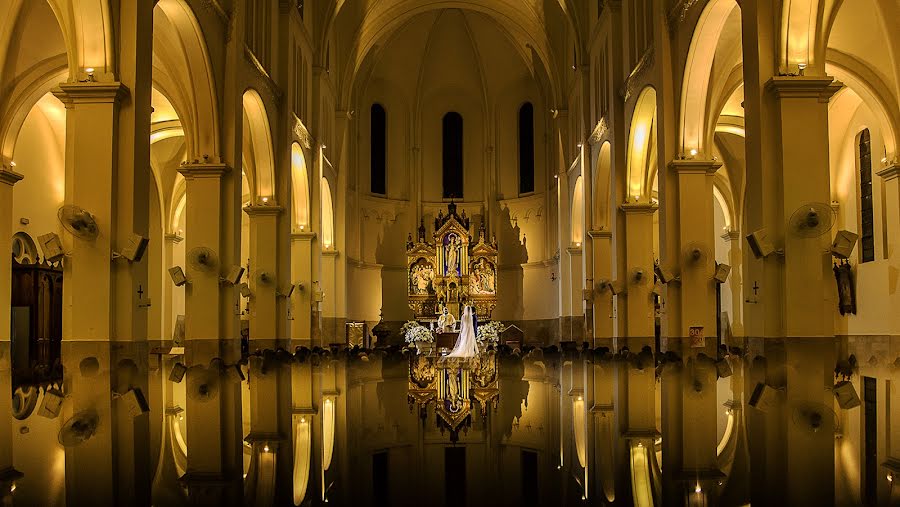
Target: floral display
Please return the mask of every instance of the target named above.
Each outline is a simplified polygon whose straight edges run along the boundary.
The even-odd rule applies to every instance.
[[[500,335],[505,330],[501,321],[491,321],[478,326],[477,337],[477,341],[482,344],[498,344]]]
[[[402,326],[401,331],[403,334],[406,343],[425,342],[434,342],[434,336],[430,330],[415,321],[409,321]]]

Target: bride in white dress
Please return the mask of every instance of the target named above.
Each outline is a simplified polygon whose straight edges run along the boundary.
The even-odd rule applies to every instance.
[[[463,314],[460,319],[460,330],[458,338],[454,348],[446,357],[456,357],[467,358],[476,356],[478,352],[478,348],[476,338],[471,307],[466,306]]]

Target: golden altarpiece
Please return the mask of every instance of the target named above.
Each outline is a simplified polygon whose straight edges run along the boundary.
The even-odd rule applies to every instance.
[[[473,242],[470,232],[470,221],[465,212],[457,213],[457,204],[450,202],[447,214],[440,212],[434,222],[434,233],[429,243],[426,238],[424,219],[417,230],[417,241],[413,242],[411,234],[407,240],[408,304],[418,321],[433,322],[446,306],[450,313],[458,318],[462,307],[469,305],[475,309],[479,320],[488,321],[497,302],[497,264],[498,252],[495,240],[487,241],[484,226],[480,228],[477,242]]]

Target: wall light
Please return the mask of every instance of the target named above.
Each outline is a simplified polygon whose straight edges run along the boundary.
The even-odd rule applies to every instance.
[[[805,75],[805,70],[807,67],[807,63],[799,63],[798,66],[798,74],[801,76]]]
[[[85,69],[85,73],[86,72],[88,77],[88,81],[93,82],[94,80],[94,75],[95,69],[92,67],[90,67]]]
[[[890,474],[887,474],[886,478],[888,482],[893,482],[893,477],[892,473],[888,473]]]
[[[690,154],[692,157],[697,155],[698,153],[699,152],[695,149],[691,149],[690,152]]]
[[[558,174],[554,174],[554,179],[558,179],[559,178]]]
[[[265,445],[263,449],[263,453],[264,452],[268,453],[270,449],[269,449],[268,445]]]
[[[702,493],[702,489],[699,483],[698,483],[694,489],[695,493],[699,494]]]
[[[17,165],[15,161],[10,161],[10,167],[16,167]],[[884,161],[882,162],[886,162],[886,158],[882,160]]]
[[[269,200],[269,198],[267,197],[262,197],[262,200],[263,204],[267,204]]]

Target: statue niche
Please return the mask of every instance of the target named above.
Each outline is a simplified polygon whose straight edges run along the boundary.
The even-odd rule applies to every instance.
[[[435,322],[446,307],[452,315],[458,317],[463,306],[467,304],[474,306],[478,319],[489,320],[497,300],[497,263],[498,253],[495,241],[486,242],[484,226],[479,232],[478,242],[473,244],[470,232],[470,221],[465,212],[457,213],[457,205],[451,202],[446,213],[440,212],[434,222],[434,233],[429,241],[426,237],[424,219],[420,224],[415,242],[410,234],[407,241],[408,295],[409,305],[418,321]]]

